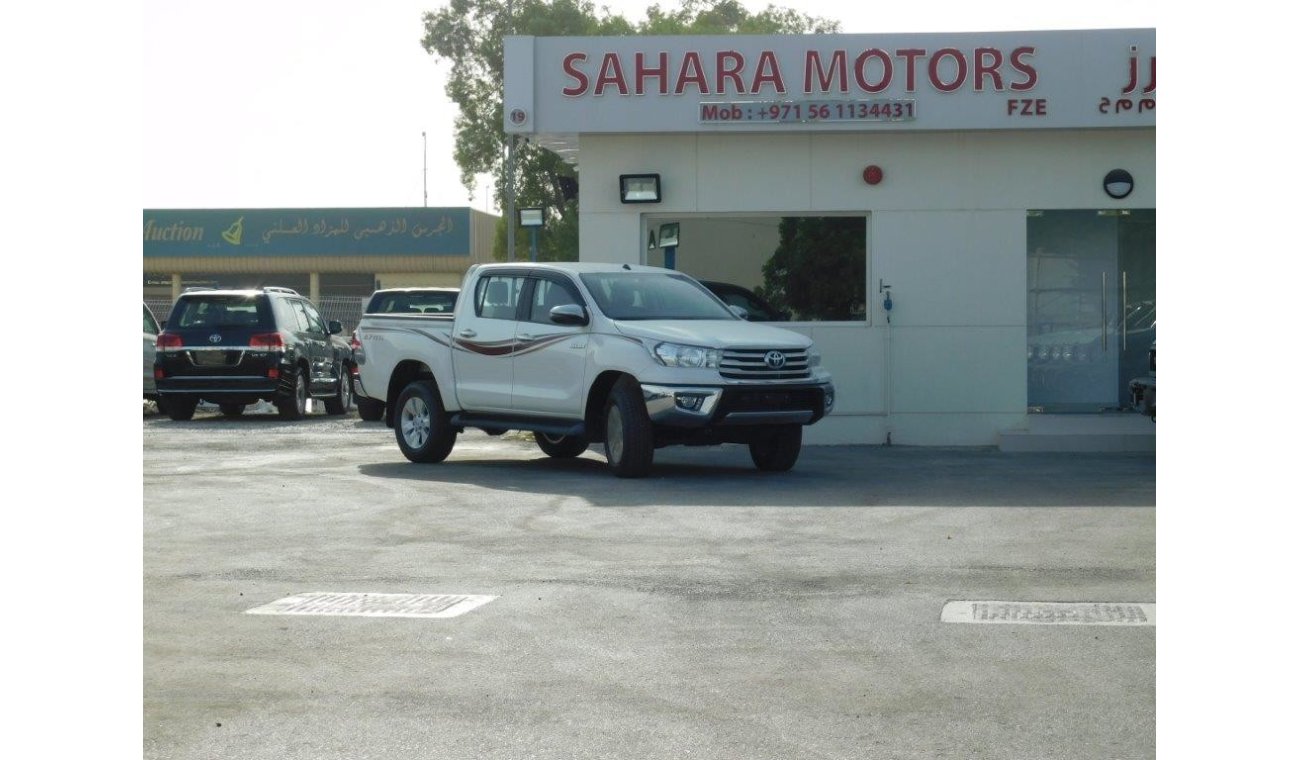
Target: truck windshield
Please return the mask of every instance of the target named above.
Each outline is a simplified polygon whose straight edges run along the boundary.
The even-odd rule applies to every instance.
[[[638,272],[619,272],[589,273],[579,276],[603,313],[612,320],[733,320],[739,318],[702,286],[685,275]]]

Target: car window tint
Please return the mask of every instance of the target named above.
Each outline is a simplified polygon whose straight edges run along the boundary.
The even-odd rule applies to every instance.
[[[254,327],[263,324],[263,312],[257,296],[204,296],[202,297],[182,298],[173,310],[174,314],[169,324],[177,328],[215,328]]]
[[[530,305],[527,320],[533,322],[550,323],[550,310],[556,306],[565,305],[581,305],[575,293],[567,286],[557,281],[546,279],[539,279],[536,283]]]
[[[517,312],[518,298],[526,278],[518,276],[489,275],[480,279],[476,286],[475,301],[475,313],[482,318],[514,320]]]

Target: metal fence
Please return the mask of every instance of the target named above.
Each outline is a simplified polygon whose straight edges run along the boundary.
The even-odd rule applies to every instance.
[[[317,305],[325,321],[336,320],[343,324],[343,337],[349,336],[359,322],[366,297],[350,296],[322,297]],[[172,300],[146,299],[143,301],[160,322],[168,319],[173,304]]]

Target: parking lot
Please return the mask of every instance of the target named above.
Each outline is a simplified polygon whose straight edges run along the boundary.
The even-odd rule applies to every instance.
[[[595,449],[574,460],[550,460],[525,436],[464,433],[446,463],[408,464],[384,424],[315,414],[297,423],[258,413],[231,420],[201,410],[191,422],[144,416],[144,757],[149,758],[499,758],[503,759],[652,758],[1149,758],[1155,756],[1156,629],[1154,625],[968,624],[941,619],[949,601],[1156,603],[1156,457],[1133,454],[1007,454],[993,450],[861,446],[807,447],[789,474],[758,473],[743,446],[660,449],[650,478],[617,480]],[[325,593],[483,595],[492,599],[453,618],[247,614],[294,594]]]

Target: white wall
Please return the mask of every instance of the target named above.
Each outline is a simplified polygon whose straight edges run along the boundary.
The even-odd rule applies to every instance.
[[[837,382],[836,414],[806,431],[807,443],[881,443],[887,434],[895,444],[994,445],[999,432],[1024,422],[1026,406],[1026,209],[1155,208],[1155,133],[1154,129],[944,133],[845,133],[646,135],[582,135],[580,256],[584,261],[645,262],[646,224],[706,215],[855,213],[868,217],[867,323],[805,323],[792,326],[816,339]],[[617,196],[619,173],[661,173],[664,199],[660,204],[622,205]],[[1121,202],[1109,199],[1100,187],[1103,175],[1112,168],[1127,168],[1136,179],[1133,195]],[[887,323],[878,292],[880,279],[891,286],[895,307]],[[862,180],[862,170],[872,163],[884,169],[884,182],[872,187]]]

